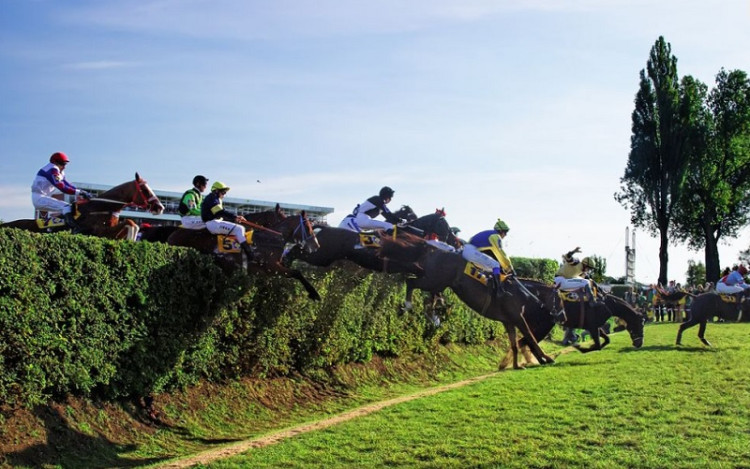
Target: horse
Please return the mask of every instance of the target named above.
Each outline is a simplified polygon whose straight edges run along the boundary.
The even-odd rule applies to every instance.
[[[388,273],[405,273],[417,275],[421,275],[422,271],[421,267],[411,262],[402,262],[397,259],[389,259],[379,256],[378,248],[382,237],[393,237],[394,233],[385,233],[381,231],[357,233],[343,228],[336,228],[325,225],[315,225],[315,231],[321,247],[316,252],[304,253],[298,248],[294,248],[286,254],[286,260],[290,263],[297,259],[315,266],[326,267],[339,260],[348,260],[366,269]],[[402,238],[412,236],[422,237],[436,235],[438,240],[454,245],[460,245],[443,216],[436,213],[420,217],[407,205],[403,205],[399,210],[393,213],[398,217],[407,221],[402,225],[395,227],[395,236]]]
[[[425,215],[417,218],[412,221],[406,221],[406,226],[419,230],[418,235],[426,239],[436,239],[449,245],[456,249],[461,247],[461,243],[451,229],[442,210],[436,210],[436,212],[431,214]]]
[[[165,208],[146,182],[136,171],[134,180],[122,183],[94,197],[87,201],[83,200],[75,202],[74,211],[78,213],[76,220],[80,228],[81,233],[106,238],[135,240],[139,227],[132,219],[119,219],[119,212],[125,207],[133,207],[149,211],[155,215],[161,214]],[[57,224],[51,227],[41,226],[36,219],[21,219],[2,224],[0,227],[12,227],[40,233],[70,231],[69,227],[63,224]]]
[[[590,347],[584,348],[579,345],[574,346],[581,352],[586,353],[602,349],[610,343],[608,335],[603,328],[607,320],[613,316],[618,317],[624,320],[634,348],[639,348],[643,345],[645,316],[631,307],[625,300],[610,294],[604,294],[603,304],[589,305],[579,292],[559,292],[563,300],[565,314],[558,316],[563,318],[561,322],[562,326],[574,329],[583,329],[587,331],[595,343]],[[599,340],[603,338],[603,343]]]
[[[653,303],[654,313],[654,321],[664,321],[665,313],[669,322],[673,322],[681,321],[685,303],[684,299],[689,296],[694,297],[691,293],[679,290],[670,293],[665,291],[658,290],[654,295]]]
[[[679,328],[676,340],[676,345],[681,345],[682,331],[699,324],[698,338],[707,346],[711,346],[710,342],[705,338],[705,331],[708,320],[716,316],[723,320],[736,321],[738,322],[747,317],[750,312],[750,288],[739,293],[731,294],[721,294],[715,291],[708,292],[695,296],[691,304],[689,316],[687,320],[682,323]]]
[[[488,284],[487,277],[475,268],[462,257],[461,253],[441,250],[430,245],[423,240],[411,241],[384,239],[381,248],[381,256],[396,258],[409,262],[416,262],[424,268],[422,276],[406,278],[407,288],[405,302],[406,309],[410,307],[414,290],[419,289],[430,293],[434,296],[449,288],[468,306],[482,316],[502,323],[507,333],[514,358],[513,366],[516,370],[522,368],[517,359],[518,349],[516,334],[516,327],[526,339],[532,353],[540,364],[554,363],[554,359],[543,352],[525,317],[527,310],[544,311],[551,317],[563,307],[554,287],[540,284],[534,286],[534,292],[515,277],[506,282],[505,290],[509,295],[498,296]]]
[[[281,275],[298,280],[303,286],[311,299],[318,301],[321,297],[315,288],[299,271],[288,267],[282,263],[282,258],[287,242],[300,247],[303,252],[309,253],[318,249],[319,243],[311,224],[303,210],[299,215],[281,218],[279,222],[273,223],[269,228],[251,222],[247,225],[253,228],[252,245],[255,251],[255,256],[247,264],[248,270],[274,275]],[[211,233],[206,229],[196,230],[182,228],[174,231],[167,240],[168,244],[178,246],[192,247],[205,254],[216,254],[222,257],[232,259],[235,264],[242,264],[242,252],[234,252],[222,253],[218,243],[217,236]],[[270,215],[258,215],[257,219]],[[283,215],[278,210],[276,216]]]
[[[166,243],[171,234],[180,227],[177,225],[157,225],[153,226],[144,224],[140,226],[139,241],[158,242]],[[248,213],[243,215],[245,219],[253,223],[266,227],[272,226],[280,222],[286,217],[280,207],[280,204],[277,203],[274,210],[269,210],[265,211]]]

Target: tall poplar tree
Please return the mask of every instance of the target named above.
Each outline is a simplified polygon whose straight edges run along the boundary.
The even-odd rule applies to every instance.
[[[658,38],[651,50],[646,69],[640,71],[640,86],[635,98],[635,108],[632,114],[631,150],[619,192],[615,194],[615,199],[631,212],[631,221],[635,226],[643,228],[660,239],[659,259],[660,267],[658,283],[667,284],[669,231],[675,205],[679,202],[684,185],[687,160],[683,155],[683,149],[687,143],[686,131],[681,114],[681,99],[676,57],[671,54],[671,47],[662,36]]]

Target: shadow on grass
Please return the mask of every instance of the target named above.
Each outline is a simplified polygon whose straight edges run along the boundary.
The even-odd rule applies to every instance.
[[[87,435],[69,426],[65,417],[61,412],[46,406],[38,406],[33,411],[34,415],[42,421],[48,437],[47,442],[31,446],[21,451],[5,454],[6,461],[13,466],[79,468],[133,467],[156,463],[170,458],[153,458],[131,459],[120,456],[120,454],[136,450],[136,446],[131,444],[119,444],[110,440],[102,435]]]

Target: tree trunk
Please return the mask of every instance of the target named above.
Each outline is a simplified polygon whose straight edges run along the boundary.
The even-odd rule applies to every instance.
[[[658,283],[665,286],[668,285],[668,241],[667,228],[660,228],[660,246],[659,253],[660,267]]]
[[[705,254],[706,276],[706,280],[715,283],[720,279],[721,272],[721,268],[718,249],[718,239],[714,237],[707,229],[707,232],[705,236]]]

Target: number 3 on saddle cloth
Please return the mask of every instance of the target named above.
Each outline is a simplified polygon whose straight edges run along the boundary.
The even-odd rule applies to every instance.
[[[380,247],[380,238],[375,233],[361,232],[359,234],[359,245],[355,246],[355,249],[371,248],[375,248]]]
[[[240,242],[234,236],[228,235],[216,235],[217,241],[217,252],[221,254],[237,254],[241,252]],[[247,230],[245,234],[246,240],[249,245],[253,246],[253,230]]]

